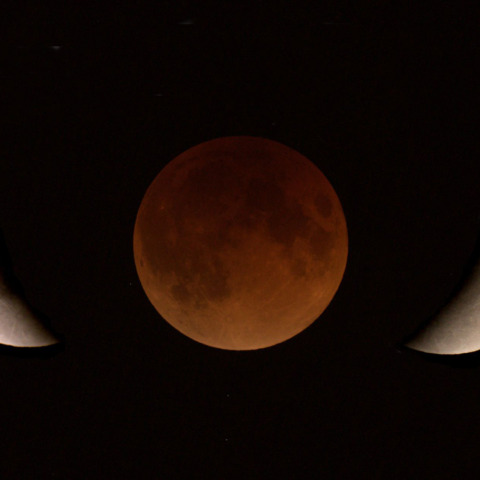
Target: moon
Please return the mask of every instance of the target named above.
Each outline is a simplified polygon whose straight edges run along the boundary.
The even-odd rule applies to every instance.
[[[14,275],[10,257],[1,230],[0,232],[0,344],[15,347],[44,347],[53,345],[59,343],[59,339],[45,326],[39,316],[26,300],[21,291],[22,290],[19,282]]]
[[[293,149],[274,141],[257,137],[240,136],[219,138],[202,143],[182,153],[163,168],[148,189],[140,205],[136,219],[133,238],[134,259],[139,278],[147,297],[161,316],[176,329],[197,342],[217,348],[231,350],[251,350],[269,347],[291,338],[313,323],[328,306],[340,285],[346,266],[348,247],[347,225],[340,201],[334,189],[325,176],[311,161]]]
[[[436,314],[431,322],[405,344],[408,348],[426,353],[442,355],[454,355],[470,353],[480,350],[480,259],[477,258],[469,274],[448,303]]]

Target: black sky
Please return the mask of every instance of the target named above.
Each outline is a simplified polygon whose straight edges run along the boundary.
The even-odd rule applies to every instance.
[[[0,167],[0,220],[18,275],[31,302],[49,317],[55,329],[66,337],[64,350],[48,356],[20,356],[0,351],[0,477],[7,479],[150,479],[223,478],[422,479],[479,478],[480,366],[442,364],[396,348],[399,343],[438,309],[458,282],[476,242],[480,212],[477,80],[479,42],[456,9],[443,6],[436,11],[389,12],[378,3],[368,9],[302,8],[280,3],[273,10],[261,1],[256,8],[168,6],[167,2],[138,11],[119,5],[116,12],[64,10],[54,22],[48,12],[32,9],[8,30],[15,38],[2,63],[3,140]],[[279,141],[306,155],[326,174],[342,201],[349,229],[350,253],[344,281],[329,308],[310,328],[284,344],[252,353],[215,350],[187,339],[164,322],[149,303],[136,276],[132,251],[133,224],[144,192],[161,168],[179,153],[203,141],[227,135],[255,135]],[[48,40],[40,39],[44,31],[54,31]]]

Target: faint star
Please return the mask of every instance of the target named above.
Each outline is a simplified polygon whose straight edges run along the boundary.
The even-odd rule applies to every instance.
[[[177,23],[179,24],[177,25],[186,25],[184,26],[193,25],[195,23],[195,19],[193,18],[189,18]]]
[[[324,25],[348,25],[349,23],[350,22],[345,22],[329,21],[325,21],[321,23]]]

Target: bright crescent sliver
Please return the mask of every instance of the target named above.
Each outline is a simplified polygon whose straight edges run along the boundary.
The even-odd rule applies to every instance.
[[[0,294],[0,344],[17,347],[43,347],[53,345],[58,343],[58,339],[46,329],[30,307],[22,298],[15,294],[9,292]]]
[[[444,355],[454,355],[470,353],[480,350],[480,261],[477,262],[460,290],[446,306],[442,308],[432,321],[415,336],[405,344],[409,348],[426,353]]]
[[[8,250],[1,229],[0,232],[0,344],[10,347],[45,347],[58,344],[60,340],[48,329],[23,296],[18,281],[14,275]]]

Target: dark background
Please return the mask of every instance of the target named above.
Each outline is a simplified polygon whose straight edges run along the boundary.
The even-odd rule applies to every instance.
[[[120,2],[115,11],[105,11],[100,4],[84,11],[31,8],[6,28],[14,40],[3,58],[0,95],[3,103],[0,184],[0,220],[15,266],[30,301],[50,318],[53,328],[65,336],[64,350],[28,355],[9,350],[0,351],[0,477],[7,479],[299,479],[472,479],[480,476],[480,368],[478,362],[444,363],[399,348],[400,343],[444,303],[464,272],[477,239],[480,209],[477,103],[478,38],[463,20],[471,14],[441,3],[436,10],[389,11],[378,1],[366,9],[276,2],[274,8],[261,1],[253,8],[159,3],[155,6],[130,8]],[[136,212],[147,187],[168,160],[200,142],[227,135],[255,135],[279,141],[306,155],[327,175],[342,201],[349,230],[350,254],[343,283],[325,314],[307,330],[279,346],[252,352],[231,352],[208,348],[181,335],[160,318],[142,291],[133,263],[132,238]]]

